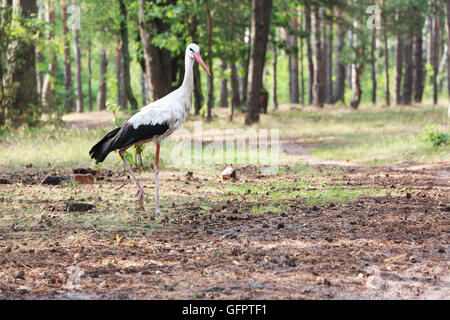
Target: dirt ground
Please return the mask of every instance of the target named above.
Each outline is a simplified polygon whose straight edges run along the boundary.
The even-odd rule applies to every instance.
[[[170,216],[157,217],[152,213],[142,213],[142,219],[162,225],[149,233],[126,231],[107,232],[78,223],[63,223],[60,218],[74,213],[65,211],[62,200],[40,200],[38,196],[31,201],[31,205],[42,208],[43,215],[40,223],[29,228],[13,224],[0,226],[0,299],[283,299],[450,299],[450,279],[449,266],[450,162],[428,165],[409,163],[386,167],[342,166],[340,171],[330,176],[330,181],[344,181],[346,187],[379,188],[397,190],[396,196],[362,197],[348,203],[308,207],[301,198],[285,200],[290,209],[280,213],[252,214],[243,209],[253,205],[244,200],[219,202],[220,210],[212,214],[191,203],[189,210],[178,210]],[[301,174],[286,173],[275,176],[259,176],[252,167],[240,167],[239,180],[252,184],[264,179],[280,179],[289,180],[301,178]],[[29,181],[8,172],[1,172],[0,176],[10,182],[0,187],[12,191],[18,188],[34,188]],[[100,182],[117,189],[124,182],[121,176]],[[27,178],[39,182],[45,173],[29,168]],[[202,190],[204,183],[200,178],[189,181],[191,190]],[[183,174],[179,173],[174,183],[184,188],[186,181]],[[184,195],[186,207],[190,205],[188,195]],[[123,206],[135,206],[134,199]],[[326,168],[327,164],[315,164],[321,168]],[[2,197],[1,202],[12,201]]]

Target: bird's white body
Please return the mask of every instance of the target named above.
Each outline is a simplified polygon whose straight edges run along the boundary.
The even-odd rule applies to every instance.
[[[135,129],[142,125],[147,125],[168,124],[169,129],[161,135],[153,137],[152,139],[145,140],[139,143],[145,143],[149,141],[154,141],[160,143],[168,136],[181,127],[184,122],[188,119],[190,110],[192,105],[192,93],[194,85],[193,72],[193,60],[186,53],[185,64],[185,74],[183,84],[177,89],[160,99],[145,106],[127,120],[133,127]]]

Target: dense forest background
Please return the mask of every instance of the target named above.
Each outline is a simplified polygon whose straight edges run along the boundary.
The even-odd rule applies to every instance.
[[[194,112],[211,120],[213,107],[231,107],[231,118],[235,112],[246,112],[246,124],[258,121],[260,112],[267,112],[267,106],[277,108],[279,104],[292,103],[322,107],[326,104],[341,104],[357,109],[362,102],[383,105],[407,105],[431,98],[436,105],[439,98],[447,98],[450,91],[449,37],[450,29],[450,1],[406,0],[302,0],[228,0],[123,0],[105,1],[83,0],[2,0],[0,16],[0,127],[16,127],[24,123],[32,125],[43,119],[59,119],[64,113],[102,110],[116,106],[125,111],[132,111],[167,94],[179,85],[183,79],[185,46],[191,42],[197,43],[213,76],[209,77],[195,66]]]

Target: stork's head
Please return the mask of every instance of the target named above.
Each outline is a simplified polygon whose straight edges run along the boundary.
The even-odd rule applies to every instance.
[[[188,45],[186,49],[186,56],[196,61],[197,61],[202,68],[211,76],[210,72],[206,66],[200,54],[200,47],[196,44],[192,43]]]

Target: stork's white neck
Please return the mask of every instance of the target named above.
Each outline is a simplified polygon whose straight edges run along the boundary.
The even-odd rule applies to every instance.
[[[185,59],[185,70],[184,79],[180,89],[184,91],[189,97],[192,93],[194,86],[193,68],[194,60],[190,58],[188,54],[186,54]]]

